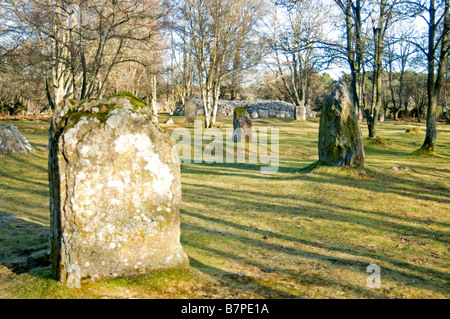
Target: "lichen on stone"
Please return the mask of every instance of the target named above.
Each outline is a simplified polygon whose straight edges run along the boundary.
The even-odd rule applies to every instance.
[[[61,258],[54,262],[55,273],[59,272],[61,281],[65,281],[67,265],[76,264],[80,266],[82,277],[102,278],[113,275],[129,276],[188,264],[179,240],[179,211],[181,200],[180,162],[172,149],[175,143],[168,134],[164,133],[145,108],[135,108],[126,96],[117,96],[112,98],[87,100],[73,107],[69,102],[63,104],[52,120],[56,126],[52,126],[51,153],[51,170],[60,172],[51,176],[51,184],[60,187],[52,190],[52,219],[61,220],[62,237],[52,239],[61,243],[61,249],[56,243],[52,248]],[[60,202],[56,200],[55,193],[59,194]],[[168,257],[173,261],[166,263]]]

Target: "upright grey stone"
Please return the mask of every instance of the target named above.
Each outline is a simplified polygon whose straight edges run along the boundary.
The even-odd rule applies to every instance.
[[[49,161],[51,201],[51,258],[53,265],[53,275],[62,282],[70,284],[80,278],[127,277],[187,265],[188,259],[180,243],[180,224],[179,213],[181,201],[180,164],[173,147],[174,142],[152,118],[150,108],[140,107],[133,98],[113,98],[97,100],[93,99],[74,106],[67,102],[57,107],[52,118]]]
[[[184,119],[185,123],[194,123],[197,115],[197,107],[194,99],[190,98],[186,98],[185,100],[184,109]]]
[[[365,157],[360,128],[347,88],[343,83],[339,83],[337,87],[323,107],[320,118],[319,139],[318,147],[319,155],[319,161],[331,166],[360,167],[364,166]]]
[[[250,116],[246,109],[242,107],[238,107],[234,109],[233,122],[233,126],[234,130],[233,139],[236,142],[248,141],[252,141],[252,121]]]
[[[384,122],[385,118],[385,113],[381,111],[378,113],[378,121],[380,122]]]
[[[295,108],[295,112],[294,116],[295,120],[299,121],[303,121],[306,120],[306,107],[304,106],[296,106]]]
[[[34,148],[31,145],[23,135],[19,131],[14,125],[7,125],[3,126],[0,126],[0,154],[25,153],[35,152]]]

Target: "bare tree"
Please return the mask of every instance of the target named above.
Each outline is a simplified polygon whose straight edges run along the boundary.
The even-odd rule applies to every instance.
[[[377,128],[378,114],[380,110],[382,102],[382,93],[381,95],[382,85],[381,81],[383,69],[383,64],[384,44],[386,33],[394,21],[395,8],[398,3],[398,0],[374,0],[372,12],[378,12],[371,15],[373,27],[373,63],[372,86],[372,96],[370,108],[365,109],[369,134],[369,138],[373,139],[377,137]]]
[[[189,82],[192,72],[190,61],[194,62],[205,115],[205,126],[210,127],[215,125],[218,101],[221,93],[221,86],[234,71],[239,72],[244,64],[240,60],[244,45],[258,8],[254,0],[228,0],[224,1],[214,0],[184,0],[186,1],[181,7],[185,25],[182,30],[183,34],[189,36],[189,41],[183,41],[183,79]],[[238,81],[238,73],[234,73],[235,85]],[[188,49],[191,53],[187,53]]]
[[[318,44],[325,43],[325,26],[329,22],[330,14],[330,6],[321,1],[285,1],[277,3],[277,7],[283,10],[282,20],[283,24],[275,14],[274,21],[274,26],[271,31],[272,33],[272,39],[270,45],[275,54],[277,72],[283,83],[292,103],[296,105],[306,105],[307,101],[307,95],[308,79],[320,66],[327,59],[319,53],[322,53]]]
[[[6,0],[7,5],[11,12],[11,21],[23,30],[29,38],[38,43],[43,57],[42,66],[49,104],[53,107],[65,98],[85,99],[94,96],[102,96],[107,88],[108,80],[114,67],[130,61],[141,62],[134,56],[129,54],[138,43],[144,43],[153,37],[158,29],[160,21],[166,12],[156,0],[135,0],[131,1],[121,0],[92,1],[82,0],[76,2],[60,0],[48,0],[44,1],[30,0]],[[69,19],[74,12],[78,14],[76,24],[69,23]]]
[[[337,4],[344,19],[346,43],[343,50],[350,68],[351,74],[351,90],[356,114],[362,109],[365,101],[364,96],[364,77],[364,66],[366,46],[367,39],[365,31],[363,28],[366,20],[368,18],[367,15],[363,17],[364,13],[364,8],[368,1],[362,0],[333,0]]]

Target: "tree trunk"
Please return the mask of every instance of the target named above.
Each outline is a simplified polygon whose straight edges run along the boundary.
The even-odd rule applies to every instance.
[[[426,132],[426,136],[423,144],[421,148],[423,150],[427,152],[434,152],[437,137],[436,122],[437,97],[438,96],[434,95],[429,102],[427,116]]]
[[[375,139],[377,136],[377,126],[378,110],[372,115],[368,116],[367,120],[368,128],[368,134],[369,139]]]

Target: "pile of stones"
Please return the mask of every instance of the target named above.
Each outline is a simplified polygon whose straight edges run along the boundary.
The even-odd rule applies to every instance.
[[[295,105],[284,101],[266,100],[247,100],[237,101],[219,100],[217,114],[219,116],[233,116],[234,109],[238,107],[244,107],[253,119],[260,118],[274,117],[281,118],[294,118],[295,114]],[[197,115],[201,116],[204,115],[203,104],[202,99],[192,99],[197,108]],[[184,116],[184,105],[179,105],[173,113],[176,116]],[[316,118],[316,113],[307,108],[307,118]]]

